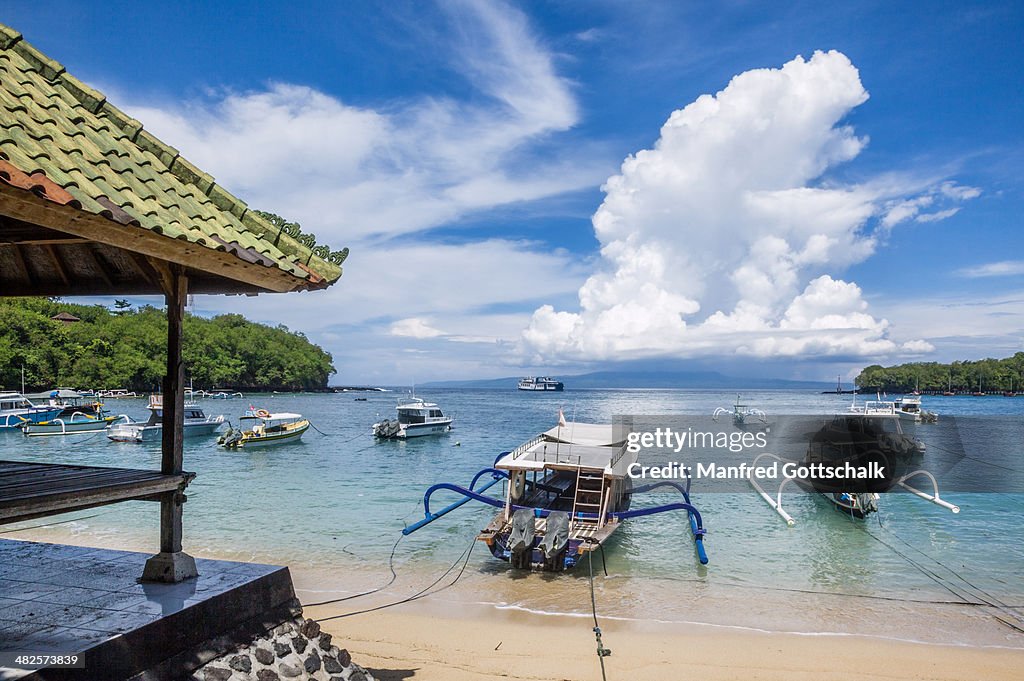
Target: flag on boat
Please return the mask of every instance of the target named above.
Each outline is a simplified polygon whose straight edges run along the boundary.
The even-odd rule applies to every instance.
[[[567,424],[564,414],[562,409],[560,407],[558,417],[558,427],[565,427]]]

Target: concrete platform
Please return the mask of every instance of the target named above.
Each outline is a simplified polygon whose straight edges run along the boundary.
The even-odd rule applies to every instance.
[[[134,678],[144,681],[188,678],[192,670],[229,650],[232,646],[295,616],[300,611],[287,567],[200,559],[196,560],[200,576],[175,585],[138,582],[149,554],[0,539],[0,653],[84,653],[85,669],[26,670],[0,666],[0,680],[44,681],[82,680],[99,681]]]

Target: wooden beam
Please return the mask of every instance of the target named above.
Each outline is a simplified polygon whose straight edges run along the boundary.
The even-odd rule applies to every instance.
[[[0,240],[0,247],[19,245],[30,245],[34,246],[53,245],[69,245],[91,243],[91,240],[79,237],[66,237],[64,238],[44,238],[6,239]]]
[[[41,246],[49,255],[54,264],[56,271],[65,285],[70,285],[70,281],[67,272],[61,259],[54,246],[50,245]]]
[[[167,286],[165,293],[168,323],[167,342],[167,373],[164,381],[161,473],[167,475],[181,473],[183,465],[184,370],[182,354],[183,320],[188,288],[188,280],[181,265],[167,266],[168,271]],[[170,500],[162,502],[161,521],[161,552],[173,553],[182,551],[181,504]]]
[[[166,270],[165,291],[168,324],[167,343],[167,372],[163,382],[161,474],[169,475],[180,474],[182,470],[183,454],[184,369],[182,355],[183,320],[188,291],[188,279],[183,266],[177,264],[163,265]],[[186,499],[182,492],[166,492],[161,499],[161,512],[160,553],[147,560],[143,575],[143,581],[179,582],[198,575],[194,559],[182,551],[182,506]]]
[[[95,267],[100,276],[108,287],[112,287],[113,283],[109,275],[107,274],[106,269],[100,261],[98,256],[95,251],[95,247],[91,245],[86,245],[84,250],[91,262]]]
[[[145,280],[154,286],[160,288],[159,283],[159,274],[154,270],[147,257],[141,254],[133,252],[127,252],[130,256],[131,260]]]
[[[131,225],[124,225],[100,216],[70,206],[60,205],[0,182],[0,213],[18,220],[142,254],[262,288],[272,292],[287,292],[307,288],[307,282],[278,268],[248,263],[227,252],[172,238]]]
[[[14,259],[24,281],[31,287],[35,285],[35,281],[28,269],[26,261],[20,247],[16,245],[14,247]]]

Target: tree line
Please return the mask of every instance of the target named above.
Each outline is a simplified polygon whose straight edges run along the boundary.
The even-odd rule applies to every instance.
[[[40,391],[58,387],[105,389],[125,388],[136,391],[158,391],[166,370],[166,313],[149,305],[134,309],[125,301],[118,301],[113,312],[102,305],[77,305],[50,298],[0,298],[0,386],[8,390],[21,390],[23,367],[26,391]],[[237,314],[226,314],[207,319],[186,313],[183,325],[183,353],[187,381],[191,380],[196,389],[265,390],[325,390],[329,376],[334,372],[331,355],[299,333],[280,325],[272,327],[249,321]],[[62,311],[79,318],[79,322],[67,323],[50,319]]]
[[[886,367],[875,365],[864,368],[854,381],[861,391],[872,392],[907,392],[917,389],[923,392],[984,392],[1009,391],[1024,392],[1024,352],[1018,352],[1009,358],[956,361],[946,364],[934,362],[915,362]]]

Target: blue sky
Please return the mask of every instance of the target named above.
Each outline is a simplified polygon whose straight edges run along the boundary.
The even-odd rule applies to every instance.
[[[1021,235],[1024,97],[1020,85],[1024,10],[1019,3],[725,3],[501,2],[450,2],[240,3],[48,3],[8,2],[0,18],[255,207],[286,215],[334,247],[352,248],[342,281],[326,293],[254,298],[199,296],[193,309],[200,314],[234,311],[302,331],[334,354],[340,383],[392,383],[543,372],[563,374],[630,365],[715,368],[731,373],[826,379],[871,363],[1000,356],[1024,349],[1024,239]]]

